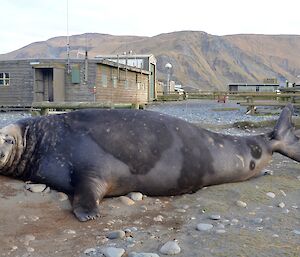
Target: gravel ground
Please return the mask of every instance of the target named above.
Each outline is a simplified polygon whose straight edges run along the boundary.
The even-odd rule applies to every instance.
[[[238,105],[236,101],[228,101],[225,103],[217,103],[216,101],[204,100],[187,100],[189,101],[176,102],[154,103],[146,107],[148,110],[161,112],[167,114],[183,119],[189,122],[200,124],[205,126],[210,125],[228,125],[232,124],[236,122],[246,121],[257,122],[277,119],[278,115],[266,116],[256,116],[246,115],[246,107],[242,107]],[[0,127],[4,126],[8,124],[13,121],[29,116],[29,113],[15,112],[10,113],[0,113]],[[227,108],[232,109],[236,109],[231,111],[226,111]]]
[[[267,175],[241,183],[234,183],[208,187],[191,194],[173,197],[150,197],[134,194],[127,197],[106,198],[101,202],[102,216],[97,220],[80,224],[72,215],[70,203],[67,196],[54,190],[33,193],[26,189],[23,182],[0,176],[0,256],[108,256],[150,257],[165,256],[172,253],[179,257],[226,256],[300,256],[300,164],[275,153],[273,160],[264,171]],[[240,134],[259,133],[271,128],[263,128],[231,129],[228,125],[240,121],[259,121],[274,118],[270,117],[246,117],[243,109],[236,111],[217,111],[212,109],[221,108],[237,107],[235,103],[219,104],[209,101],[191,101],[153,105],[149,109],[168,113],[211,128],[218,131]],[[0,127],[27,114],[6,114],[0,113]]]
[[[189,101],[175,102],[159,103],[150,105],[147,109],[164,113],[183,119],[190,122],[204,125],[204,126],[212,124],[213,125],[224,125],[233,124],[237,122],[245,121],[258,122],[277,119],[278,115],[258,116],[252,116],[246,114],[247,108],[239,106],[236,101],[228,101],[225,103],[218,103],[217,101],[203,100],[187,100]],[[226,109],[231,110],[232,111],[226,111]],[[265,109],[261,109],[262,112]]]

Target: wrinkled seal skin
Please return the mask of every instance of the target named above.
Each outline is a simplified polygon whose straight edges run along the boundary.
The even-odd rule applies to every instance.
[[[270,160],[274,151],[279,152],[296,160],[300,160],[300,145],[291,123],[292,105],[285,107],[273,131],[264,135],[241,137],[219,134],[203,129],[179,119],[154,112],[137,110],[86,110],[76,111],[64,114],[33,118],[21,120],[0,130],[0,173],[9,176],[38,183],[44,183],[56,189],[69,193],[73,195],[73,212],[80,221],[84,221],[96,218],[99,214],[98,202],[105,196],[116,196],[126,194],[133,191],[138,191],[151,196],[159,196],[174,195],[193,192],[205,186],[229,182],[243,181],[257,175]]]

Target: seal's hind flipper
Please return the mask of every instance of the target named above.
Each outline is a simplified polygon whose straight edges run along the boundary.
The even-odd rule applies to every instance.
[[[288,104],[282,111],[278,120],[274,128],[272,138],[272,149],[274,152],[278,152],[290,158],[300,162],[300,147],[299,132],[295,130],[294,126],[292,122],[293,108],[292,104]]]
[[[274,128],[274,135],[276,139],[280,139],[280,138],[284,137],[289,130],[294,128],[292,121],[292,116],[294,111],[293,108],[292,104],[289,103],[289,104],[284,107],[278,119]]]
[[[104,197],[106,193],[108,188],[107,183],[98,178],[83,177],[78,183],[75,187],[73,202],[73,212],[77,218],[81,221],[87,221],[99,217],[99,209],[98,204],[100,200]]]

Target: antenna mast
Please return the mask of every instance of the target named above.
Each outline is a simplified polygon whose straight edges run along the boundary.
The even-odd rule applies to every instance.
[[[67,73],[69,74],[71,70],[70,67],[70,49],[69,34],[69,0],[67,0]]]

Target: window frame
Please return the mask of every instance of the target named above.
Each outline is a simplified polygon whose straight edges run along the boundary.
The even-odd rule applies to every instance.
[[[10,73],[8,72],[0,72],[1,76],[0,74],[0,87],[6,87],[10,86]]]

